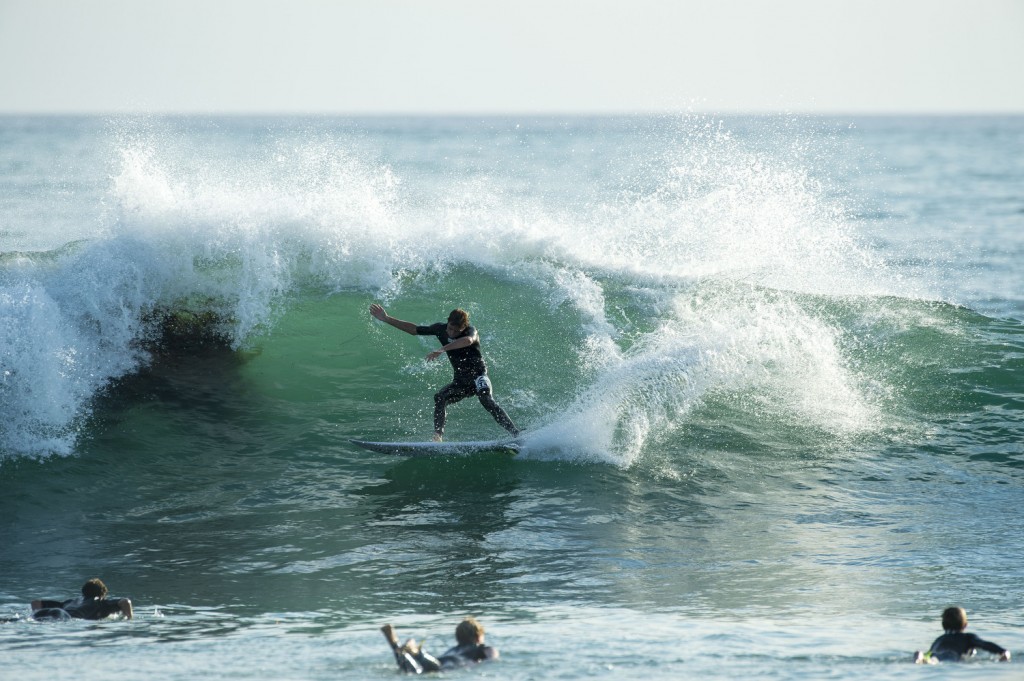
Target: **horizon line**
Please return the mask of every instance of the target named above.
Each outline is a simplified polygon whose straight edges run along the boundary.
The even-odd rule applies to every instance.
[[[0,109],[0,117],[26,116],[111,117],[136,116],[184,117],[261,117],[274,118],[297,117],[374,118],[500,118],[516,117],[539,118],[563,118],[576,117],[609,118],[683,116],[688,115],[738,117],[789,116],[830,118],[858,116],[863,117],[1006,117],[1024,116],[1024,109],[897,110],[885,109],[840,110],[776,109],[676,109],[626,110],[533,110],[507,111],[484,109],[473,111],[415,111],[393,110],[368,111],[348,110],[267,110],[139,109],[24,109]]]

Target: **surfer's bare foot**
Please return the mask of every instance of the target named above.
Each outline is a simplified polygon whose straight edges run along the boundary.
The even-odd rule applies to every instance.
[[[442,435],[437,433],[435,433],[432,438],[433,443],[434,442],[442,442]]]

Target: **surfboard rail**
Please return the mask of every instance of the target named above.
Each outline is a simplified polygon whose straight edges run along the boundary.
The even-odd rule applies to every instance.
[[[349,442],[361,448],[374,452],[409,457],[444,456],[462,456],[485,452],[505,452],[516,453],[521,449],[522,445],[520,441],[513,439],[470,441],[453,441],[435,442],[431,441],[401,442],[368,441],[359,439],[350,439]]]

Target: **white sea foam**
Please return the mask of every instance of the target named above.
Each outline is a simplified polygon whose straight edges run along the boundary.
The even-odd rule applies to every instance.
[[[12,271],[8,270],[0,292],[2,390],[0,400],[6,419],[0,430],[0,447],[4,452],[69,454],[76,440],[76,425],[87,416],[90,400],[108,381],[136,368],[141,358],[136,342],[140,335],[139,311],[145,299],[133,264],[115,257],[109,250],[86,247],[58,264],[23,262]]]
[[[756,411],[756,421],[778,428],[780,423],[845,437],[877,427],[880,413],[865,378],[853,371],[842,351],[841,331],[812,316],[789,299],[768,291],[711,282],[675,296],[671,311],[657,329],[640,337],[631,347],[606,364],[573,402],[528,438],[528,452],[541,457],[547,451],[574,458],[597,459],[628,467],[638,460],[651,440],[662,441],[682,429],[690,412],[712,398],[737,403],[738,408]]]
[[[857,428],[871,421],[871,407],[843,360],[837,330],[784,297],[764,293],[780,289],[821,294],[889,294],[895,289],[887,267],[854,237],[843,210],[793,158],[777,158],[746,148],[721,128],[690,120],[645,168],[645,191],[625,190],[583,208],[574,200],[557,207],[512,191],[490,175],[431,178],[444,192],[408,192],[391,166],[359,158],[341,140],[315,135],[285,136],[224,156],[151,129],[120,134],[103,223],[89,243],[52,261],[8,262],[0,300],[4,306],[4,414],[10,414],[0,445],[5,451],[68,453],[93,396],[113,379],[145,363],[137,342],[151,332],[143,321],[154,306],[203,305],[230,321],[229,336],[239,346],[272,326],[278,310],[297,289],[373,290],[385,298],[400,296],[405,279],[468,264],[544,290],[552,307],[570,304],[583,319],[578,355],[589,376],[577,402],[537,433],[533,445],[595,453],[625,465],[637,459],[650,436],[671,430],[701,400],[740,385],[792,416],[833,428]],[[656,329],[624,340],[609,310],[603,280],[656,301],[641,325]]]
[[[844,436],[878,427],[879,415],[869,380],[852,370],[843,350],[843,330],[797,303],[797,292],[818,295],[875,295],[897,291],[903,284],[873,252],[855,238],[841,203],[825,197],[824,189],[790,159],[771,158],[745,150],[721,129],[699,128],[686,140],[694,146],[670,151],[669,163],[659,171],[660,181],[650,193],[596,208],[573,229],[558,231],[548,256],[567,263],[549,278],[589,321],[581,354],[603,357],[605,364],[570,406],[531,437],[530,448],[630,465],[638,459],[651,437],[662,439],[685,423],[686,414],[710,398],[742,396],[745,408],[759,411],[758,420],[790,423]],[[616,352],[618,335],[603,316],[601,288],[584,271],[599,272],[660,299],[656,330],[646,333],[621,352]]]

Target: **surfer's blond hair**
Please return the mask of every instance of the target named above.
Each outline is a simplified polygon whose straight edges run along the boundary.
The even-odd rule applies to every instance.
[[[455,634],[457,642],[461,645],[478,644],[484,636],[485,631],[483,626],[473,617],[468,617],[461,622],[457,626]]]

